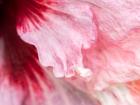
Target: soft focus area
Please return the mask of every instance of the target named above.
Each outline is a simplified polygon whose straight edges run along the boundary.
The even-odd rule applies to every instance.
[[[140,20],[140,0],[0,0],[0,105],[139,105],[140,95]]]

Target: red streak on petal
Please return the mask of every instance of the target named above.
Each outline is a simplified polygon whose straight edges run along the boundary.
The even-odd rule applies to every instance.
[[[22,26],[23,22],[24,22],[23,19],[24,18],[29,18],[29,19],[33,24],[37,29],[37,24],[40,23],[41,18],[43,20],[45,19],[42,13],[44,11],[47,9],[47,5],[46,7],[45,4],[43,0],[42,1],[40,0],[17,0],[18,6],[19,12],[18,10],[18,15],[17,24],[18,26]],[[22,17],[22,21],[21,19]]]
[[[4,43],[4,66],[1,68],[3,69],[2,71],[4,75],[4,79],[7,79],[9,82],[11,87],[20,88],[26,93],[28,93],[28,96],[31,96],[31,92],[32,90],[34,94],[38,96],[41,95],[43,96],[43,92],[42,85],[40,85],[40,82],[43,82],[47,89],[49,90],[53,88],[53,86],[50,80],[48,79],[46,74],[42,69],[38,62],[38,58],[35,47],[29,44],[28,44],[21,40],[17,32],[16,28],[18,20],[17,21],[18,13],[21,8],[17,7],[17,4],[15,3],[18,3],[16,0],[12,2],[10,1],[4,1],[4,2],[0,8],[0,27],[1,37]],[[33,11],[37,12],[35,11],[37,10],[34,7],[30,6],[32,8],[30,12]],[[36,6],[36,3],[34,3],[30,1],[25,1],[29,3],[29,4],[33,4]],[[37,15],[41,13],[38,10]],[[40,6],[36,7],[37,8],[40,8]],[[27,7],[30,5],[26,5]],[[27,10],[23,11],[26,12],[26,11]]]
[[[12,83],[20,85],[24,88],[28,89],[29,85],[27,78],[28,78],[30,82],[34,82],[32,83],[38,85],[38,88],[42,88],[40,87],[39,86],[39,82],[36,77],[35,73],[38,73],[36,74],[40,76],[39,77],[45,81],[46,81],[47,78],[46,78],[44,73],[42,69],[39,65],[37,60],[37,56],[36,51],[34,47],[22,41],[16,33],[12,33],[4,36],[5,48],[5,55],[6,61],[8,68],[7,72],[9,76],[9,78],[11,82]]]

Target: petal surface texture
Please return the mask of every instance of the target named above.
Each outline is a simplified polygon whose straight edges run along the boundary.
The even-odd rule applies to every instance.
[[[34,45],[37,49],[40,61],[43,66],[52,66],[54,69],[54,73],[56,77],[61,77],[65,76],[68,77],[72,75],[73,75],[73,71],[75,67],[84,67],[82,60],[82,54],[81,52],[82,48],[89,48],[92,42],[93,43],[94,43],[96,34],[96,29],[95,24],[93,20],[93,16],[92,9],[89,4],[85,4],[81,2],[63,2],[59,1],[61,2],[54,2],[46,3],[46,10],[42,12],[43,18],[45,18],[45,20],[40,19],[40,23],[36,23],[36,21],[31,22],[30,18],[25,18],[25,22],[23,23],[21,27],[18,28],[18,31],[22,39],[27,42]],[[36,24],[37,28],[33,25]]]
[[[29,18],[25,16],[24,20],[21,26],[17,27],[19,33],[21,38],[25,41],[29,43],[34,45],[37,49],[39,60],[44,67],[52,66],[54,70],[53,70],[56,77],[70,77],[74,75],[75,71],[79,73],[79,75],[83,77],[89,73],[92,77],[92,83],[96,89],[103,88],[113,83],[119,83],[126,82],[139,79],[139,50],[138,46],[140,38],[139,37],[139,12],[139,6],[138,8],[139,1],[136,0],[132,2],[126,0],[117,2],[113,1],[108,2],[105,0],[100,1],[94,0],[86,0],[76,1],[72,0],[70,1],[64,0],[66,1],[51,1],[45,2],[46,9],[41,12],[42,15],[38,16],[38,21],[33,18]],[[31,11],[32,14],[37,15],[37,12]],[[133,7],[131,10],[131,5],[132,3]],[[131,11],[134,13],[131,15]],[[84,67],[86,69],[80,69]],[[92,70],[93,74],[90,73]],[[31,15],[30,17],[35,17]],[[85,70],[83,74],[83,70]]]
[[[68,105],[139,105],[140,95],[140,53],[140,0],[63,0],[0,0],[0,105]]]

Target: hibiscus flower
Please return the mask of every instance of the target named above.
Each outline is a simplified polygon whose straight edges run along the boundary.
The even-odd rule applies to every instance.
[[[139,6],[140,2],[137,0],[132,1],[128,0],[119,1],[93,0],[1,0],[0,3],[0,81],[0,105],[138,105],[140,93],[139,92],[139,83],[140,75],[139,68],[140,60],[139,53],[140,51],[139,46],[140,36],[139,38],[140,29],[139,31],[140,19]]]

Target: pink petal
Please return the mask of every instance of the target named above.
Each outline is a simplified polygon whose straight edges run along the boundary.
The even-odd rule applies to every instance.
[[[139,33],[140,33],[139,29],[140,19],[139,7],[138,5],[140,2],[136,0],[137,1],[130,1],[126,0],[122,1],[113,1],[108,2],[104,0],[105,1],[94,1],[90,0],[88,1],[92,3],[97,6],[95,7],[94,8],[98,25],[98,37],[95,44],[89,49],[83,51],[85,66],[93,70],[94,70],[94,77],[92,82],[93,86],[88,85],[91,87],[95,86],[97,90],[98,89],[102,89],[107,87],[114,83],[119,83],[131,81],[139,79],[140,75],[139,68],[140,70],[140,66],[139,60],[140,62],[139,56],[139,52],[140,52],[139,48],[140,40]]]
[[[47,67],[47,66],[51,66],[54,68],[54,72],[55,76],[59,77],[66,76],[68,77],[74,75],[73,73],[75,73],[73,71],[75,67],[84,67],[82,60],[82,56],[81,49],[90,47],[90,44],[94,42],[96,34],[96,30],[95,24],[93,20],[93,14],[92,9],[89,4],[85,4],[81,2],[51,2],[45,6],[47,7],[47,8],[45,12],[41,12],[44,16],[45,20],[40,20],[40,23],[38,24],[38,28],[34,27],[35,20],[32,22],[29,18],[25,18],[23,25],[18,27],[18,32],[20,35],[22,39],[31,44],[35,45],[36,48],[39,56],[39,60],[41,64]]]
[[[94,84],[96,88],[102,88],[106,87],[110,84],[118,82],[125,82],[134,80],[139,79],[139,52],[140,52],[138,47],[140,38],[138,36],[139,30],[135,28],[139,25],[139,11],[137,10],[139,1],[130,2],[124,1],[117,3],[112,1],[108,2],[104,1],[99,2],[95,0],[88,1],[91,5],[84,2],[61,2],[63,1],[55,2],[50,2],[46,3],[46,11],[42,11],[43,17],[47,19],[41,20],[38,25],[35,20],[33,22],[28,18],[24,18],[23,26],[18,26],[18,32],[23,40],[34,45],[37,49],[38,54],[40,62],[45,66],[51,66],[54,68],[54,72],[55,76],[60,77],[64,76],[68,77],[74,75],[75,68],[85,68],[93,71],[93,79],[92,84],[88,85],[93,88]],[[81,69],[77,72],[81,75],[83,69]],[[134,8],[128,9],[132,6],[128,4],[132,4]],[[130,18],[129,16],[132,12],[130,11],[134,11]],[[35,27],[33,23],[35,23],[36,23],[37,27]]]
[[[47,76],[43,71],[39,64],[38,64],[35,51],[34,52],[34,47],[24,42],[19,38],[17,34],[14,34],[10,33],[8,38],[5,36],[2,37],[0,46],[1,58],[3,63],[0,64],[1,69],[0,96],[1,101],[0,103],[4,105],[12,105],[10,104],[17,105],[41,105],[39,104],[48,105],[55,105],[57,101],[57,105],[100,105],[100,103],[94,98],[90,98],[87,93],[82,92],[63,80],[57,80],[54,76],[50,76],[50,72],[47,72]],[[10,41],[9,39],[10,36]]]
[[[8,7],[4,12],[2,9],[0,20],[0,71],[1,79],[0,95],[1,103],[5,105],[10,105],[11,102],[16,105],[20,105],[22,101],[26,105],[38,105],[42,104],[53,105],[57,103],[59,105],[91,105],[100,104],[95,97],[99,99],[103,105],[139,105],[139,82],[136,82],[136,85],[127,83],[135,82],[134,80],[139,80],[139,62],[140,64],[139,49],[140,39],[139,34],[140,32],[139,27],[139,0],[130,1],[126,0],[122,1],[117,1],[109,0],[111,1],[86,0],[82,0],[90,3],[70,1],[65,1],[54,2],[54,0],[48,1],[39,1],[29,0],[30,1],[22,0],[20,3],[18,0],[19,8],[18,17],[15,11],[11,11]],[[69,77],[75,75],[74,69],[82,78],[75,79],[69,83],[64,80],[58,80],[49,74],[47,70],[43,71],[38,62],[36,51],[34,45],[37,49],[37,51],[41,64],[47,67],[53,66],[55,76],[60,77],[64,76]],[[17,25],[17,29],[22,39],[30,44],[24,43],[19,37],[16,31],[16,23]],[[88,76],[92,76],[91,81],[84,81]],[[7,6],[14,7],[10,2]],[[118,86],[119,82],[122,86]],[[14,20],[18,18],[18,21]]]

